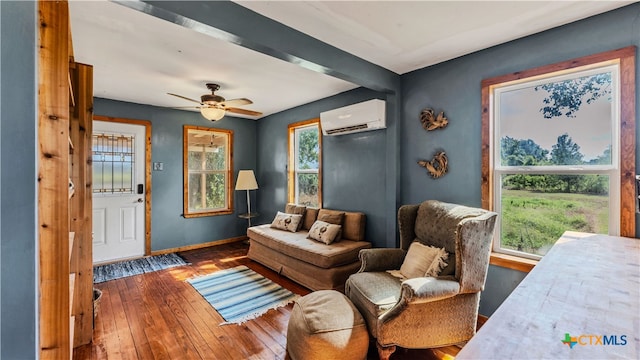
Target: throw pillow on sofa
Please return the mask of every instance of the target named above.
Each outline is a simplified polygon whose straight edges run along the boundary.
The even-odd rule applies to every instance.
[[[299,223],[296,231],[300,231],[302,228],[304,223],[304,219],[306,211],[306,206],[293,204],[290,203],[285,205],[285,213],[301,215],[302,217],[301,221]]]
[[[449,255],[444,249],[425,245],[418,241],[414,241],[410,246],[402,265],[400,269],[400,274],[408,279],[412,278],[429,276],[432,277],[437,277],[442,269],[447,266],[446,261]]]
[[[277,214],[272,223],[271,226],[273,228],[284,230],[292,232],[296,232],[299,224],[302,219],[302,215],[295,214],[291,214],[283,213],[278,211]]]
[[[342,226],[340,225],[333,224],[319,220],[316,220],[309,231],[308,238],[311,239],[322,242],[328,245],[339,239],[342,228]]]

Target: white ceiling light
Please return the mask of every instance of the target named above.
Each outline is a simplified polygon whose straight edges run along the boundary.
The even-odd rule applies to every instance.
[[[204,107],[200,109],[200,111],[203,117],[211,121],[215,121],[219,120],[223,118],[225,114],[225,110],[214,107]]]

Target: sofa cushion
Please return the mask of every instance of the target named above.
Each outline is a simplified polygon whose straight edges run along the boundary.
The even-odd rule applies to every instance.
[[[302,215],[290,214],[279,212],[277,214],[270,226],[277,229],[284,230],[292,232],[296,232],[299,224],[302,219]]]
[[[248,258],[254,261],[258,262],[280,274],[312,290],[318,290],[333,289],[344,293],[344,286],[347,279],[350,275],[356,273],[360,267],[360,262],[354,262],[349,264],[327,268],[322,268],[289,256],[263,245],[257,241],[251,240],[251,244],[247,253]]]
[[[311,239],[306,238],[309,233],[302,231],[293,233],[271,228],[269,224],[249,228],[247,232],[251,240],[260,243],[265,246],[287,255],[322,268],[328,268],[358,262],[358,253],[362,249],[371,247],[371,243],[362,241],[352,241],[344,240],[337,243],[333,243],[329,246]]]
[[[318,213],[317,221],[318,220],[320,220],[329,223],[338,225],[342,225],[344,220],[345,212],[333,210],[325,209],[320,209]]]
[[[327,245],[339,240],[342,226],[326,222],[319,220],[317,220],[314,224],[309,231],[307,238],[314,240],[319,241]]]
[[[302,205],[298,205],[290,203],[287,203],[285,207],[285,213],[293,214],[302,215],[302,221],[299,222],[296,232],[302,229],[304,224],[304,220],[306,211],[306,206]]]
[[[365,241],[365,235],[366,215],[361,212],[349,212],[347,210],[344,214],[342,233],[342,238],[354,241]],[[304,221],[303,229],[308,230],[318,218],[320,210],[332,211],[336,210],[311,208],[307,206]]]
[[[305,213],[304,219],[304,223],[302,229],[307,230],[309,230],[313,224],[317,219],[318,214],[319,210],[318,208],[313,208],[307,207]]]
[[[298,205],[291,203],[289,203],[285,205],[285,213],[304,215],[306,208],[306,206],[302,205]]]

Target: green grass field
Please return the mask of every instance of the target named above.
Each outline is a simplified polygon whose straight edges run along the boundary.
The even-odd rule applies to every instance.
[[[568,230],[598,233],[608,233],[608,196],[603,196],[561,193],[543,193],[520,190],[503,190],[502,197],[502,247],[536,254],[544,255],[560,236],[563,232]]]

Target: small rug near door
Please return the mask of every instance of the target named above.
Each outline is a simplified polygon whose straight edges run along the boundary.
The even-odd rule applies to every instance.
[[[132,260],[96,266],[93,269],[93,282],[98,283],[130,276],[157,271],[177,266],[188,265],[181,257],[173,253],[168,254],[153,256]]]
[[[187,280],[218,312],[226,320],[223,324],[238,324],[259,317],[269,310],[284,306],[300,297],[243,265],[229,269],[222,270],[211,274]]]

